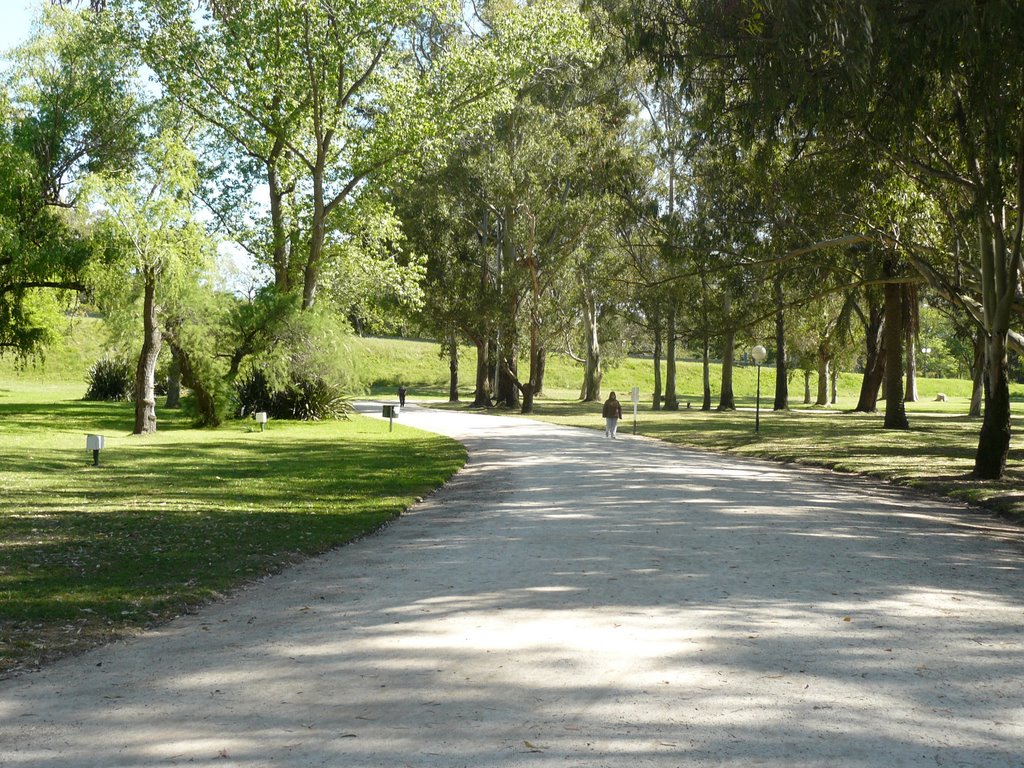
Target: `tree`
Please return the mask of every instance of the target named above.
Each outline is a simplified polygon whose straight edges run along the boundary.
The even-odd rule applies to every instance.
[[[141,110],[130,75],[130,61],[103,17],[53,7],[45,12],[30,40],[12,53],[12,66],[5,72],[0,103],[0,348],[27,355],[41,350],[53,335],[52,319],[60,316],[57,303],[78,296],[86,287],[82,273],[93,252],[78,209],[78,184],[90,172],[131,167],[136,149]]]
[[[750,119],[750,133],[772,134],[777,126],[798,125],[811,135],[857,135],[874,156],[896,164],[912,180],[946,190],[956,212],[967,214],[975,234],[978,285],[977,318],[985,331],[990,391],[973,472],[980,479],[998,478],[1003,474],[1010,441],[1010,414],[1007,351],[1013,305],[1021,272],[1024,208],[1024,41],[1018,33],[1024,23],[1024,9],[1015,3],[939,4],[917,0],[900,4],[876,0],[828,5],[761,1],[726,4],[653,4],[661,12],[650,14],[662,27],[650,27],[658,51],[669,60],[699,60],[741,86],[722,89],[726,109],[737,104]],[[914,266],[925,275],[930,266],[919,252]]]
[[[209,242],[202,227],[195,221],[192,213],[193,195],[198,181],[193,158],[180,137],[164,130],[148,142],[141,165],[132,176],[95,175],[88,187],[96,207],[95,222],[99,239],[106,244],[107,263],[93,278],[119,303],[123,302],[123,287],[126,283],[141,294],[142,339],[135,380],[135,435],[156,432],[155,371],[163,339],[157,290],[171,293],[193,285],[210,254]]]

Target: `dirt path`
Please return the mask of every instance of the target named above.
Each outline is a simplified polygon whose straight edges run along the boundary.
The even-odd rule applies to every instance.
[[[290,571],[153,633],[56,664],[43,672],[0,683],[0,766],[23,768],[151,766],[214,762],[217,766],[472,766],[676,767],[681,766],[1024,766],[1024,547],[1020,533],[975,513],[833,475],[683,451],[643,439],[605,440],[601,434],[525,421],[412,409],[400,421],[456,436],[469,446],[471,463],[452,483],[383,532]]]

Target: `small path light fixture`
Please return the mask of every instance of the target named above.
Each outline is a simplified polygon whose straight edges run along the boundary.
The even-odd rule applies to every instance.
[[[760,401],[761,392],[760,377],[761,366],[767,356],[767,352],[764,346],[760,345],[756,345],[751,350],[751,355],[757,366],[757,387],[756,404],[755,427],[755,433],[759,433],[759,423]]]
[[[93,466],[99,466],[99,458],[100,452],[104,447],[104,435],[87,434],[86,446],[87,450],[91,450],[93,453]]]

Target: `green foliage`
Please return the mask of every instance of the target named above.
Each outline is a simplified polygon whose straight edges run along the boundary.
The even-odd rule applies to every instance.
[[[353,409],[350,397],[337,386],[319,377],[312,378],[296,378],[273,398],[271,415],[277,418],[288,418],[306,421],[318,421],[328,419],[348,418]]]
[[[29,41],[13,51],[0,77],[0,326],[0,349],[11,349],[22,354],[36,354],[53,342],[61,323],[58,310],[66,310],[85,287],[82,272],[93,252],[77,206],[82,176],[98,170],[131,167],[138,144],[139,109],[129,56],[113,35],[105,18],[98,14],[84,14],[49,6]]]
[[[132,399],[134,392],[135,366],[127,358],[106,356],[96,362],[89,371],[87,380],[88,386],[84,399],[88,401],[123,401]]]
[[[305,378],[296,377],[276,389],[272,389],[265,371],[261,369],[252,369],[236,378],[234,389],[235,415],[241,419],[258,412],[267,412],[271,418],[310,421],[342,418],[347,419],[353,411],[352,399],[342,388],[319,377]]]
[[[274,395],[265,372],[258,368],[253,368],[239,375],[234,382],[234,415],[238,418],[245,418],[257,412],[265,412],[270,413],[273,409]]]

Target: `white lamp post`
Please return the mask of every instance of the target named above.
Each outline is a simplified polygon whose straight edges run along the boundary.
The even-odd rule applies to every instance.
[[[756,345],[751,350],[751,355],[757,366],[757,390],[756,405],[755,428],[755,433],[759,432],[760,391],[761,393],[760,382],[760,374],[761,366],[767,355],[767,351],[763,345]]]

